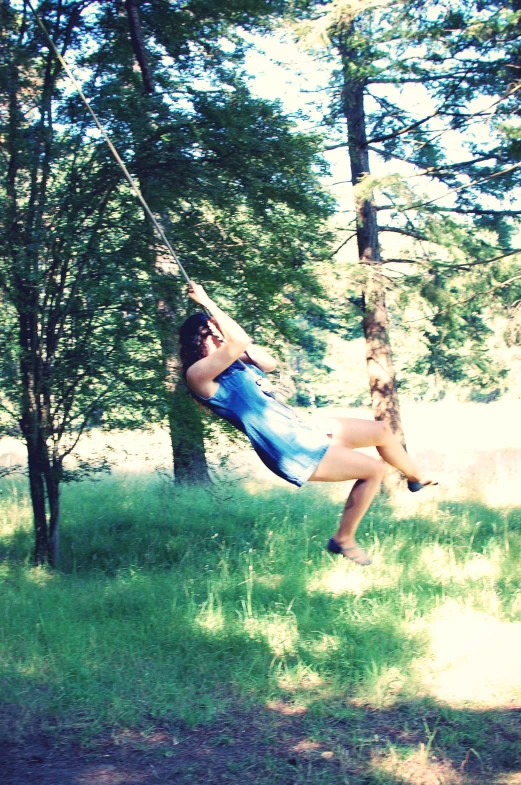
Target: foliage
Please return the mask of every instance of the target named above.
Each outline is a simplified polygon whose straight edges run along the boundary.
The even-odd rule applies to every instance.
[[[416,372],[437,374],[437,379],[493,388],[504,371],[491,359],[487,349],[488,324],[507,305],[513,305],[519,298],[516,254],[519,219],[515,189],[519,175],[517,141],[518,87],[517,82],[519,10],[516,5],[404,1],[396,4],[380,3],[309,2],[296,27],[299,37],[331,67],[330,108],[323,125],[329,135],[328,149],[350,145],[345,140],[345,83],[358,83],[364,89],[368,150],[371,154],[373,174],[356,184],[357,199],[375,196],[391,318],[395,326],[413,316],[425,320]],[[346,237],[354,233],[356,218],[341,228]],[[396,237],[404,238],[399,249]]]
[[[3,297],[7,303],[1,333],[5,340],[3,391],[27,440],[33,500],[39,509],[37,528],[45,539],[44,477],[57,499],[64,459],[88,424],[102,421],[107,427],[139,424],[165,415],[165,404],[155,309],[165,297],[178,322],[186,313],[186,293],[176,270],[165,271],[160,249],[154,248],[150,229],[79,97],[71,90],[32,15],[14,4],[4,6],[1,84],[4,118],[1,198],[4,211],[1,240]],[[39,10],[58,47],[73,59],[92,104],[195,279],[220,287],[223,299],[251,326],[263,315],[264,330],[284,332],[287,313],[285,290],[319,292],[311,262],[324,254],[326,235],[322,228],[330,204],[317,185],[321,164],[317,142],[299,132],[276,103],[258,100],[248,91],[241,68],[243,48],[236,26],[265,28],[280,2],[230,2],[218,6],[196,2],[173,6],[165,17],[162,3],[151,3],[138,10],[132,3],[80,5],[43,4]],[[50,500],[50,514],[57,527],[58,503]]]

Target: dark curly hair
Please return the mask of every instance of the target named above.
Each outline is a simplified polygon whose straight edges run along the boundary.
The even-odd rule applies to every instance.
[[[211,317],[203,313],[195,313],[186,319],[179,330],[179,347],[184,377],[189,367],[197,361],[206,355],[205,340],[208,336],[212,334],[207,324]]]

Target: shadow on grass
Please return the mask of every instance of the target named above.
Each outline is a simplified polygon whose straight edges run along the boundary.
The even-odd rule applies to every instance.
[[[3,709],[5,785],[37,782],[43,785],[82,785],[86,783],[238,783],[381,783],[389,785],[473,782],[494,785],[521,767],[521,713],[517,711],[457,709],[426,698],[403,700],[388,708],[370,708],[363,687],[396,670],[406,678],[410,664],[425,653],[425,640],[401,621],[405,611],[424,614],[449,595],[461,596],[480,581],[470,571],[467,584],[460,580],[461,570],[475,558],[494,557],[496,597],[506,613],[514,613],[513,598],[520,585],[519,565],[521,524],[519,511],[499,511],[476,502],[439,504],[428,514],[395,518],[391,507],[381,498],[365,521],[361,540],[375,552],[375,566],[367,572],[324,553],[323,544],[332,531],[339,507],[313,488],[300,492],[238,493],[223,502],[210,494],[179,493],[160,483],[139,487],[135,480],[126,487],[99,483],[65,497],[61,574],[53,575],[6,566],[3,585],[9,616],[4,635],[12,651],[1,659],[5,683],[10,685],[10,704]],[[24,562],[23,533],[4,545],[14,559]]]
[[[188,610],[177,605],[168,616],[153,611],[160,598],[152,593],[146,576],[105,584],[78,597],[67,578],[63,588],[71,590],[75,616],[83,622],[80,633],[66,627],[52,630],[49,608],[57,606],[59,580],[38,586],[39,601],[34,600],[32,581],[18,584],[25,603],[37,605],[39,625],[29,664],[16,670],[15,695],[22,699],[1,708],[3,785],[66,785],[142,783],[212,784],[250,781],[263,785],[357,783],[361,785],[416,785],[474,783],[493,785],[511,781],[507,777],[521,767],[521,711],[456,709],[428,698],[396,701],[392,706],[373,708],[356,698],[358,683],[366,677],[369,657],[378,668],[402,665],[419,651],[419,644],[388,618],[348,618],[341,598],[328,598],[328,614],[321,595],[309,597],[307,619],[315,620],[301,635],[309,645],[314,624],[323,619],[315,640],[337,635],[338,647],[332,650],[302,644],[276,657],[272,640],[252,624],[260,619],[254,605],[244,624],[212,630],[198,628]],[[132,628],[149,608],[150,624],[138,642]],[[107,649],[95,631],[102,611],[101,632],[113,642]],[[49,675],[50,665],[61,655],[60,672]],[[103,700],[113,702],[113,713],[104,713]],[[31,647],[32,624],[28,624],[25,645]],[[4,662],[4,679],[13,676]],[[67,643],[75,648],[66,659]],[[167,605],[172,596],[162,596]]]
[[[36,733],[20,742],[3,745],[3,785],[94,785],[127,783],[193,785],[252,782],[261,785],[357,783],[361,785],[502,785],[520,782],[516,774],[521,767],[521,718],[518,712],[497,710],[489,711],[456,710],[427,701],[409,702],[378,710],[365,707],[344,707],[342,719],[337,717],[334,704],[324,706],[320,716],[295,714],[291,705],[281,701],[270,703],[268,707],[237,705],[212,721],[192,728],[166,718],[155,720],[151,717],[139,727],[120,728],[90,739],[88,745],[82,744],[78,732],[55,725],[54,733]]]

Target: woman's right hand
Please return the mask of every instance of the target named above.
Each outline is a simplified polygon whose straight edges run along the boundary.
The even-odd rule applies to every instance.
[[[202,285],[197,284],[195,281],[191,280],[189,286],[188,296],[197,303],[203,306],[205,306],[210,300]]]

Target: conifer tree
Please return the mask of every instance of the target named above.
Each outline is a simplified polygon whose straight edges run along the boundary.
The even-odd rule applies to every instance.
[[[328,148],[346,147],[355,202],[355,219],[344,232],[356,236],[363,281],[358,304],[366,337],[370,385],[375,417],[387,420],[400,432],[398,407],[390,347],[390,331],[385,296],[395,302],[391,321],[400,324],[402,314],[395,308],[414,299],[423,317],[422,352],[414,370],[447,379],[485,386],[498,373],[486,355],[485,341],[490,332],[487,320],[491,292],[507,290],[511,283],[516,208],[508,204],[507,191],[512,172],[505,169],[506,160],[497,147],[497,127],[478,145],[472,131],[483,121],[481,108],[467,108],[480,94],[500,98],[504,87],[498,83],[498,62],[511,63],[514,55],[504,51],[505,37],[499,30],[518,22],[517,16],[477,3],[429,3],[404,0],[399,3],[350,3],[340,1],[308,3],[297,29],[314,51],[331,64],[331,104],[324,126]],[[386,239],[394,235],[410,238],[407,249],[400,257],[388,251]],[[381,164],[393,161],[400,170],[396,175],[382,174]],[[507,201],[506,209],[498,208],[490,196]],[[457,150],[450,149],[457,139]]]
[[[160,362],[157,312],[162,301],[179,322],[186,312],[186,289],[176,270],[158,269],[159,247],[154,245],[149,227],[83,105],[70,88],[28,9],[2,4],[0,83],[3,124],[0,197],[4,209],[0,240],[3,313],[3,392],[7,407],[19,422],[27,449],[36,538],[35,560],[57,564],[60,484],[68,476],[63,463],[86,427],[102,418],[106,425],[139,422],[165,413],[165,399],[157,387],[168,363]],[[317,288],[309,260],[324,250],[321,225],[329,207],[317,184],[318,146],[296,130],[277,105],[253,98],[241,76],[242,46],[231,25],[261,25],[278,3],[231,1],[227,3],[133,4],[42,4],[38,10],[60,51],[73,57],[93,105],[135,178],[142,182],[152,208],[168,225],[171,239],[195,279],[219,288],[221,300],[250,326],[262,321],[264,328],[284,330],[290,305],[284,303],[284,289]]]

